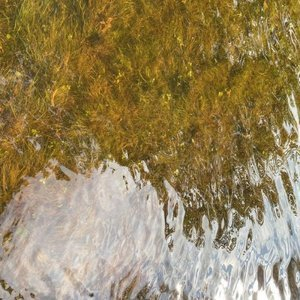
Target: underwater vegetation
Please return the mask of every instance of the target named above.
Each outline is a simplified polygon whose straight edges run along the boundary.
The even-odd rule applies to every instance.
[[[299,30],[300,1],[294,0],[253,1],[239,0],[168,0],[164,1],[122,0],[109,1],[83,0],[0,0],[0,212],[24,182],[25,176],[32,176],[44,169],[50,159],[55,159],[73,171],[88,174],[91,169],[100,165],[103,160],[109,158],[134,170],[138,168],[159,192],[162,202],[166,194],[163,183],[166,178],[186,202],[186,233],[199,217],[205,213],[209,218],[226,219],[228,209],[233,209],[241,215],[247,215],[251,208],[263,209],[261,190],[265,191],[276,204],[276,193],[272,192],[272,182],[263,169],[264,161],[271,156],[282,155],[286,142],[296,148],[295,129],[288,132],[281,125],[287,120],[294,122],[288,108],[289,97],[299,104]],[[262,180],[258,185],[252,184],[245,166],[254,160]],[[284,184],[290,189],[288,176]],[[57,170],[57,176],[65,176]]]

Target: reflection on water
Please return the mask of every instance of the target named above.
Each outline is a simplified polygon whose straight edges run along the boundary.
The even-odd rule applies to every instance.
[[[299,168],[300,123],[298,114],[300,73],[300,52],[299,1],[265,0],[255,1],[233,0],[104,1],[88,0],[64,1],[20,0],[0,1],[0,298],[75,299],[145,298],[172,299],[220,299],[267,298],[300,299],[299,203],[300,199]],[[27,175],[27,185],[22,179]]]
[[[111,299],[124,298],[195,299],[247,299],[251,296],[255,299],[299,298],[300,278],[300,225],[299,221],[300,205],[300,159],[297,147],[292,148],[287,142],[282,156],[271,156],[264,163],[265,171],[275,187],[278,201],[274,204],[263,190],[260,194],[265,207],[262,218],[253,208],[248,217],[240,216],[243,226],[238,230],[234,222],[236,212],[231,208],[226,225],[202,216],[193,228],[188,240],[183,230],[184,223],[188,221],[185,216],[186,207],[179,195],[166,180],[164,184],[168,197],[168,204],[163,206],[154,187],[137,173],[133,174],[127,168],[109,160],[88,177],[75,174],[53,161],[53,169],[59,167],[69,180],[58,180],[49,167],[46,178],[42,173],[33,178],[28,178],[28,183],[13,199],[0,219],[0,274],[1,280],[0,296],[5,299],[21,295],[27,299],[35,297],[39,299]],[[216,237],[220,229],[227,231],[234,243],[232,251],[218,246]],[[285,122],[284,127],[289,132],[293,127],[299,134],[299,121],[298,112],[291,95],[289,105],[294,118],[294,123]],[[253,186],[258,183],[259,176],[254,158],[247,166]],[[202,237],[204,242],[200,247],[192,239],[198,240],[200,233],[195,228],[200,226],[203,231]]]

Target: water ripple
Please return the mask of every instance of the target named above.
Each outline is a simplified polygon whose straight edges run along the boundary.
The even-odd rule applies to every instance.
[[[300,233],[299,212],[299,186],[296,181],[290,180],[297,207],[292,209],[282,179],[283,172],[288,173],[289,178],[299,174],[299,157],[295,150],[280,162],[280,170],[274,169],[274,160],[266,161],[266,167],[275,184],[279,198],[278,208],[280,212],[278,217],[266,194],[262,191],[262,196],[264,203],[264,217],[262,225],[257,221],[255,209],[252,213],[252,218],[244,218],[244,226],[239,230],[231,230],[231,239],[234,234],[236,243],[232,251],[216,247],[215,240],[219,225],[216,221],[210,221],[205,215],[202,219],[202,227],[204,231],[204,247],[196,247],[194,243],[186,238],[183,232],[185,209],[182,201],[170,184],[165,180],[165,186],[169,201],[166,213],[154,188],[149,182],[137,182],[128,169],[113,162],[107,162],[105,166],[93,171],[90,177],[75,174],[61,167],[70,180],[58,180],[53,173],[45,179],[40,173],[36,177],[28,179],[28,184],[13,199],[2,216],[0,229],[1,245],[0,276],[2,280],[1,296],[5,298],[20,294],[29,299],[31,294],[41,299],[59,298],[86,299],[93,297],[97,299],[121,298],[126,296],[150,298],[155,295],[162,299],[170,299],[186,297],[192,299],[246,299],[251,296],[274,298],[282,296],[297,298],[299,294],[299,260],[300,246],[298,237]],[[171,233],[166,237],[165,232],[167,224]]]

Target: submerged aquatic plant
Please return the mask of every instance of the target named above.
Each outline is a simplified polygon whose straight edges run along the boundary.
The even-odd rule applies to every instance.
[[[248,214],[249,208],[263,209],[261,190],[271,185],[268,175],[261,173],[262,179],[258,185],[251,185],[250,175],[242,169],[254,159],[258,166],[273,153],[280,154],[284,144],[293,139],[293,130],[289,135],[282,126],[283,121],[290,119],[287,96],[293,94],[297,103],[299,92],[299,1],[247,1],[217,0],[209,1],[181,0],[156,1],[36,0],[0,0],[0,199],[1,210],[19,188],[25,176],[33,175],[44,168],[50,159],[56,159],[74,171],[86,172],[108,157],[130,167],[142,169],[142,162],[146,162],[150,172],[143,175],[160,191],[162,200],[165,194],[163,180],[167,179],[186,200],[186,231],[189,232],[191,223],[205,213],[214,218],[226,219],[228,208],[233,208],[240,214]],[[276,143],[274,129],[279,130],[280,144]]]

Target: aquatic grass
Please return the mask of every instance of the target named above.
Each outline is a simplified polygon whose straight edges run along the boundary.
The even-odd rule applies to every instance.
[[[250,206],[262,209],[261,189],[268,185],[266,175],[259,187],[248,187],[249,177],[241,178],[239,186],[235,182],[236,169],[247,164],[253,156],[259,164],[272,153],[281,151],[274,141],[273,128],[289,118],[286,97],[293,91],[298,103],[299,87],[296,73],[299,68],[299,1],[291,1],[217,1],[170,0],[166,1],[86,1],[0,0],[0,7],[0,183],[0,195],[3,208],[20,186],[23,177],[35,174],[54,158],[74,171],[86,172],[107,157],[142,171],[141,161],[146,161],[151,173],[143,175],[164,195],[163,179],[167,179],[189,204],[191,198],[189,190],[195,189],[199,191],[186,211],[190,221],[209,210],[211,217],[226,217],[226,205],[233,207],[241,214],[245,214]],[[281,129],[282,143],[291,138]],[[198,208],[199,198],[205,198],[205,206]]]

